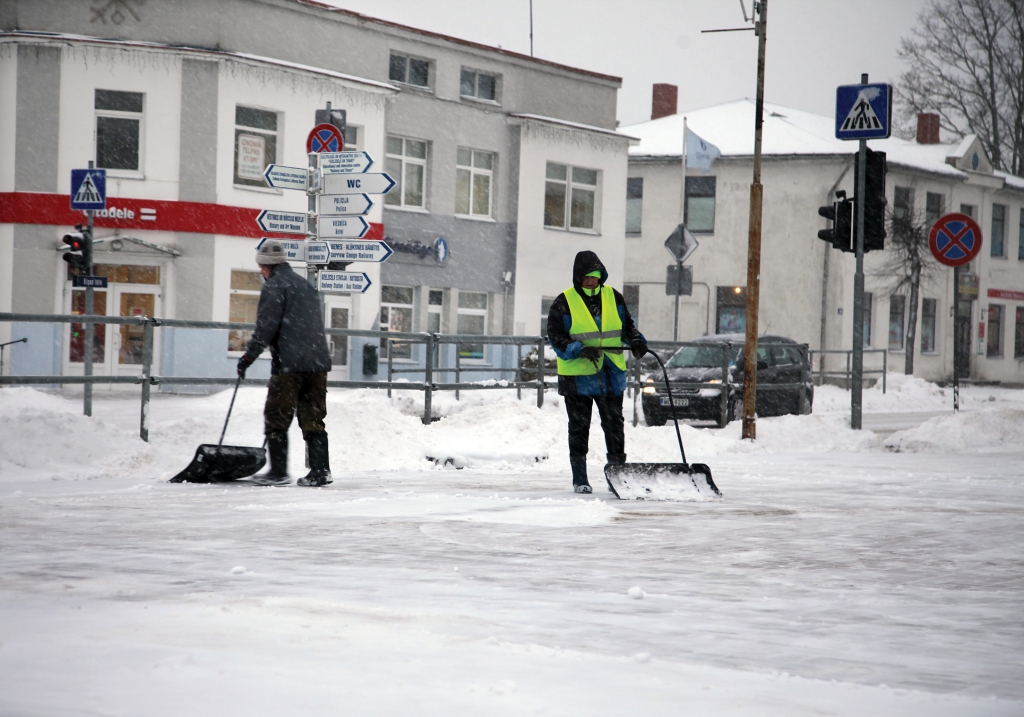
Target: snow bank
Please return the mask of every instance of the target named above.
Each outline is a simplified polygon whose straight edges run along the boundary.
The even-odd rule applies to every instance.
[[[1013,448],[1024,450],[1024,409],[1006,406],[933,418],[918,427],[894,433],[882,443],[887,450],[897,452],[957,452]]]

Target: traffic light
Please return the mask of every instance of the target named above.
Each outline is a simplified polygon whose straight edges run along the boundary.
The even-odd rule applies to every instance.
[[[885,222],[885,208],[887,204],[885,192],[886,158],[885,152],[876,152],[868,149],[866,160],[865,191],[865,207],[864,252],[884,249],[884,241],[886,237]],[[859,164],[855,156],[855,187],[859,186]],[[856,216],[853,223],[856,232]]]
[[[76,231],[63,236],[62,241],[71,249],[63,254],[63,260],[67,262],[72,269],[81,274],[88,274],[91,268],[92,260],[91,238],[88,230],[80,224],[76,226]]]
[[[847,252],[854,251],[852,228],[853,224],[853,201],[847,198],[845,191],[839,191],[835,193],[838,200],[831,205],[819,207],[818,214],[832,221],[832,228],[818,231],[818,238],[831,243],[834,248]]]

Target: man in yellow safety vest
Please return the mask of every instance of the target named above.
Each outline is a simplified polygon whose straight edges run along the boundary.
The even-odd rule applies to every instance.
[[[568,416],[568,440],[574,490],[578,493],[592,493],[587,476],[586,461],[593,404],[597,404],[607,449],[607,462],[625,463],[622,397],[626,387],[627,367],[624,350],[629,349],[637,359],[647,352],[646,340],[636,327],[621,294],[605,283],[609,275],[594,251],[581,251],[576,255],[573,270],[573,285],[556,298],[550,309],[547,327],[549,341],[557,357],[559,393],[563,398]]]

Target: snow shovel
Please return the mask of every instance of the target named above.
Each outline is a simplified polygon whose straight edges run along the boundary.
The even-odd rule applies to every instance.
[[[168,481],[172,483],[188,482],[197,483],[228,482],[251,476],[258,472],[266,463],[266,452],[265,447],[222,446],[233,406],[242,377],[238,376],[225,422],[218,445],[204,444],[199,446],[191,463],[181,472]]]
[[[699,463],[687,464],[678,422],[673,410],[672,415],[682,459],[682,463],[637,463],[607,464],[605,468],[605,476],[610,489],[617,498],[624,500],[653,500],[657,501],[692,500],[695,494],[706,496],[722,496],[714,482],[709,466]],[[670,406],[674,406],[669,379],[665,365],[657,354],[651,350],[662,370],[666,383]]]

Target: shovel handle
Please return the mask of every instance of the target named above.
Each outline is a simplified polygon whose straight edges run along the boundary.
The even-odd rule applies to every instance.
[[[672,417],[683,463],[687,463],[684,450],[677,418],[674,411],[674,402],[671,391],[669,378],[665,365],[659,355],[655,351],[650,351],[657,361],[662,370],[666,385]]]
[[[242,378],[240,375],[236,382],[229,408],[218,444],[219,448],[223,443],[223,442],[235,399]]]

